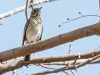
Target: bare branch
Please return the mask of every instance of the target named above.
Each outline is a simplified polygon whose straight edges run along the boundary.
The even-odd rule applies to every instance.
[[[100,46],[99,46],[93,51],[95,51],[100,48]]]
[[[69,55],[72,49],[72,45],[70,43],[69,50],[68,55]],[[75,73],[71,70],[70,70],[73,75],[75,75]],[[69,60],[67,65],[66,63],[66,66],[69,66]]]
[[[55,69],[48,66],[42,65],[44,64],[40,64],[36,66],[40,66],[47,69]]]
[[[74,58],[75,54],[71,55],[70,57],[70,55],[62,56],[48,57],[36,58],[32,58],[28,64],[39,64],[52,65],[67,65],[65,64],[73,65],[74,64]],[[20,68],[23,66],[27,66],[26,65],[23,60],[20,60],[18,59],[12,62],[13,63],[6,64],[2,66],[0,66],[0,74],[13,70]],[[77,60],[76,65],[80,65],[79,64],[87,61],[88,60],[84,58],[86,58],[90,55],[92,55],[93,53],[92,52],[88,53],[80,54],[81,59],[85,59],[83,60]],[[100,58],[95,60],[94,61],[90,63],[90,62],[88,62],[89,65],[89,63],[91,64],[96,63],[100,63]],[[95,55],[95,53],[97,54],[100,54],[100,50],[95,52],[94,54]],[[73,58],[73,59],[73,61],[68,61],[71,60],[72,60],[72,59],[69,58]],[[66,61],[67,61],[69,62],[64,62]],[[99,52],[99,53],[98,53],[96,52]],[[61,62],[62,60],[63,62]]]
[[[70,60],[72,61],[61,62],[57,62],[47,63],[43,63],[46,65],[68,65],[66,64],[74,65],[74,60]],[[89,59],[78,59],[75,65],[79,65],[79,64],[88,60]],[[97,59],[87,64],[96,64],[100,63],[100,58]]]
[[[17,8],[8,12],[4,13],[0,15],[0,19],[5,18],[12,15],[25,10],[26,5],[23,6],[18,8]],[[33,5],[37,5],[42,3],[55,1],[57,0],[41,0],[41,2],[37,0],[33,2],[35,3],[33,4],[34,3],[29,3],[28,6],[28,8],[32,6]]]
[[[73,75],[76,75],[73,71],[72,69],[71,72]]]
[[[70,53],[72,49],[72,45],[70,43],[69,50],[68,54],[70,54]]]
[[[89,63],[94,60],[100,57],[100,54],[96,56],[90,59],[89,59],[86,61],[78,65],[65,67],[57,69],[44,71],[42,72],[31,74],[27,74],[30,75],[40,75],[52,73],[55,73],[66,70],[71,70],[77,68],[78,68],[87,64],[88,63]]]
[[[69,20],[69,17],[68,19],[69,21],[64,22],[60,25],[57,27],[61,27],[63,24],[76,20],[84,17],[93,16],[100,17],[99,15],[81,15],[81,16],[74,19]]]
[[[95,24],[90,26],[88,26],[75,30],[74,31],[63,34],[61,34],[52,38],[42,41],[38,42],[37,43],[28,45],[27,47],[25,46],[12,49],[3,51],[4,52],[0,52],[0,61],[3,62],[1,61],[6,61],[17,57],[24,56],[29,54],[34,53],[48,49],[62,44],[74,41],[75,40],[85,37],[91,36],[94,35],[100,35],[100,23]],[[100,51],[99,51],[94,52],[96,51],[92,52],[93,54],[88,57],[92,57],[98,54],[99,52],[100,54]],[[72,59],[72,58],[73,57],[69,58]],[[87,58],[86,55],[85,57]],[[71,56],[70,54],[69,56]]]
[[[0,66],[0,74],[2,74],[9,71],[13,71],[13,74],[15,72],[15,69],[19,68],[25,65],[25,63],[23,62],[23,60],[16,60],[14,62]],[[14,71],[13,70],[14,70]]]
[[[82,63],[78,64],[80,65],[74,66],[77,68],[83,66],[88,63],[93,62],[91,61],[95,60],[100,57],[100,54],[92,58],[90,58],[86,61]]]
[[[64,74],[71,75],[65,71],[62,72],[66,73]]]
[[[28,0],[26,0],[26,5],[25,10],[26,20],[28,20]]]
[[[30,4],[31,2],[31,7],[33,11],[33,7],[34,5],[32,7],[32,2],[34,4],[34,0],[31,0]]]
[[[62,68],[56,69],[44,71],[42,72],[31,74],[26,74],[29,75],[42,75],[51,73],[55,73],[60,72],[66,70],[68,70],[68,68],[64,67]],[[68,67],[71,69],[74,67],[70,66]]]
[[[15,70],[14,68],[13,73],[12,75],[17,75],[16,68]],[[15,60],[18,60],[18,58],[15,58]]]

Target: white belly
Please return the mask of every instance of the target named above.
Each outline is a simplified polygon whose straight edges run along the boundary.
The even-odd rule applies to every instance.
[[[39,41],[39,40],[41,37],[42,30],[42,26],[40,25],[38,25],[26,31],[26,40],[28,44],[33,43]]]

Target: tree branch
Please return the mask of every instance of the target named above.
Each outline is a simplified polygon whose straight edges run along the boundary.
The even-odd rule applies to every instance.
[[[69,65],[67,64],[72,65],[74,65],[74,61],[76,60],[70,60],[72,61],[61,62],[57,62],[45,63],[42,64],[46,65]],[[78,59],[75,64],[75,65],[79,65],[81,63],[86,61],[87,60],[89,59]],[[96,64],[100,63],[100,58],[97,59],[87,64]]]
[[[26,0],[26,5],[25,10],[26,20],[28,20],[28,0]]]
[[[61,56],[47,57],[37,58],[32,58],[28,64],[46,64],[44,63],[49,64],[51,63],[51,65],[54,64],[55,65],[59,65],[57,63],[63,62],[60,64],[67,65],[65,64],[73,65],[74,63],[75,58],[75,54],[71,55]],[[15,69],[21,68],[22,66],[26,66],[26,65],[23,60],[20,60],[18,59],[12,62],[13,63],[6,64],[2,66],[0,66],[0,74],[10,71],[14,70]],[[89,60],[84,58],[90,58],[99,54],[100,54],[100,51],[94,51],[96,52],[92,52],[80,54],[80,57],[82,58],[79,58],[82,60],[78,60],[77,60],[75,65],[80,65],[78,64],[88,61],[86,60]],[[100,63],[100,59],[97,59],[91,62],[92,63]],[[83,60],[81,59],[85,59],[85,60]],[[86,63],[89,64],[89,63],[90,62]],[[69,61],[70,60],[72,61]]]
[[[43,41],[41,41],[37,43],[28,45],[27,47],[25,46],[12,49],[1,52],[0,53],[0,61],[3,62],[1,61],[6,61],[14,58],[27,55],[33,53],[45,50],[59,45],[66,43],[71,42],[75,40],[79,40],[78,39],[94,35],[100,35],[100,23],[95,24],[90,26],[88,26],[75,30],[74,31],[62,34],[59,34],[59,35],[48,39]],[[92,52],[94,53],[94,55],[90,55],[90,57],[96,55],[100,53],[100,51],[96,52]],[[69,56],[71,56],[70,54]],[[71,57],[70,59],[72,59]]]
[[[51,73],[55,73],[66,70],[70,70],[81,67],[87,64],[88,63],[89,63],[94,60],[100,57],[100,54],[96,56],[92,58],[91,58],[84,62],[79,64],[79,65],[72,66],[64,67],[62,68],[49,70],[37,73],[33,74],[26,74],[29,75],[42,75]]]
[[[26,5],[23,6],[18,8],[17,8],[8,12],[4,13],[0,15],[0,19],[5,18],[12,15],[25,10]],[[40,0],[39,1],[37,0],[33,2],[35,3],[34,4],[30,3],[28,4],[28,8],[32,6],[32,5],[36,5],[47,2],[55,1],[57,0],[41,0],[41,3]]]

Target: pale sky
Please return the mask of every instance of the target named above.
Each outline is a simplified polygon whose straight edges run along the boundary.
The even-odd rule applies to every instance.
[[[43,31],[42,40],[46,40],[47,39],[58,35],[61,34],[75,30],[79,28],[83,27],[97,23],[100,19],[99,17],[87,17],[83,18],[67,23],[66,23],[61,27],[59,29],[58,25],[62,24],[62,23],[67,21],[67,18],[73,19],[82,16],[77,12],[81,12],[83,16],[84,15],[98,15],[100,14],[99,7],[99,0],[57,0],[57,1],[45,3],[38,5],[34,6],[34,8],[41,7],[42,5],[41,13],[41,17],[43,24],[44,29]],[[22,45],[22,39],[24,26],[26,22],[25,11],[21,11],[23,12],[16,13],[16,14],[6,18],[1,19],[0,22],[1,23],[4,25],[0,26],[0,35],[1,33],[0,40],[0,50],[1,52],[4,51],[14,48],[19,47]],[[100,36],[95,36],[95,35],[93,36],[84,38],[71,42],[55,47],[47,50],[43,51],[37,53],[37,57],[57,56],[63,55],[67,55],[69,49],[69,45],[72,44],[72,49],[71,54],[83,53],[88,52],[95,50],[99,45],[100,47]],[[27,0],[1,0],[0,5],[0,14],[7,12],[22,6],[25,5],[26,1]],[[100,73],[100,64],[95,64],[93,65],[87,65],[77,69],[77,72],[74,71],[76,75],[99,75]],[[30,68],[23,67],[19,69],[17,69],[17,74],[20,75],[24,75],[28,73],[28,74],[35,73],[47,70],[41,67],[32,65],[28,67]],[[65,73],[61,72],[57,73],[47,74],[49,75],[66,75]],[[12,73],[13,72],[8,72],[4,74],[2,75],[11,75]],[[31,9],[30,7],[28,15],[30,16]],[[62,67],[60,66],[51,66],[56,68],[58,67]],[[72,75],[70,71],[66,71],[71,75]],[[30,56],[33,57],[33,54]]]

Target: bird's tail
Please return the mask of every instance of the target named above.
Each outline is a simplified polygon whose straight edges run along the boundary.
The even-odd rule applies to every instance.
[[[29,62],[30,60],[30,55],[26,55],[24,59],[25,62]]]

